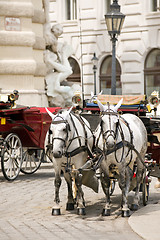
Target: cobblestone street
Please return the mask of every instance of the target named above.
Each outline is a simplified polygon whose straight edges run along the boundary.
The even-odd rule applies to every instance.
[[[0,171],[0,175],[0,233],[0,239],[4,240],[27,239],[41,240],[42,239],[55,239],[53,240],[63,239],[67,240],[80,239],[86,240],[90,239],[95,240],[101,240],[105,239],[110,240],[128,240],[128,235],[130,239],[138,240],[143,239],[133,232],[128,224],[128,218],[123,218],[119,216],[120,198],[120,193],[117,186],[112,198],[114,205],[111,217],[102,217],[101,214],[102,208],[105,201],[101,188],[98,194],[95,193],[88,188],[84,187],[85,198],[86,202],[86,216],[79,216],[76,214],[76,210],[69,212],[65,210],[66,198],[66,184],[62,177],[62,185],[60,194],[62,209],[62,216],[52,216],[51,213],[53,201],[53,185],[54,173],[51,164],[46,167],[42,165],[41,167],[37,172],[32,175],[25,175],[20,173],[19,177],[15,181],[11,182],[6,181]]]

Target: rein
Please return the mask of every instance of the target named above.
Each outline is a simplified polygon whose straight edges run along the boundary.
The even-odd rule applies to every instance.
[[[90,157],[93,157],[92,151],[90,149],[88,145],[87,136],[87,132],[85,127],[88,127],[88,128],[91,132],[92,134],[93,136],[93,134],[90,128],[89,128],[84,121],[81,116],[77,116],[77,115],[72,113],[71,115],[70,113],[71,120],[77,135],[77,136],[71,139],[70,138],[70,142],[66,150],[65,155],[67,157],[72,157],[84,151],[87,151]],[[75,118],[76,117],[83,127],[83,129],[85,137],[79,136],[79,134],[77,128],[73,119],[72,114]],[[79,141],[79,148],[76,149],[71,152],[67,152],[68,149],[71,144],[75,139],[78,139]],[[81,141],[82,138],[86,139],[85,140],[85,144],[83,147]]]
[[[65,123],[66,125],[66,130],[67,134],[66,139],[65,139],[58,137],[53,137],[52,140],[53,140],[52,143],[53,145],[54,140],[58,140],[56,139],[63,141],[65,145],[66,146],[65,142],[66,144],[66,140],[68,137],[68,130],[70,130],[70,127],[67,121],[60,116],[58,114],[58,118],[59,117],[63,120],[57,120],[57,121],[53,119],[52,124],[56,124]]]
[[[63,117],[59,116],[60,115],[56,116],[56,118],[59,117],[63,120],[57,120],[53,119],[52,124],[56,124],[65,123],[66,125],[67,135],[65,139],[58,137],[53,137],[52,145],[54,144],[54,140],[57,139],[58,139],[64,142],[65,144],[66,149],[64,153],[64,156],[67,157],[67,166],[68,164],[69,166],[68,161],[69,163],[68,158],[70,158],[82,152],[87,151],[90,157],[93,157],[92,151],[90,149],[88,145],[87,136],[86,126],[91,132],[93,136],[93,134],[91,130],[84,121],[81,116],[77,116],[77,115],[73,113],[69,113],[69,114],[71,121],[72,124],[75,131],[74,130],[74,135],[76,134],[77,136],[73,136],[72,138],[68,140],[69,135],[69,131],[71,131],[70,125],[69,124],[67,120],[63,119]],[[76,117],[81,124],[83,128],[84,133],[84,137],[79,135],[78,129],[75,124],[73,117],[73,116]],[[75,140],[78,139],[79,145],[79,147],[70,152],[68,150],[74,140]],[[84,138],[85,140],[85,144],[83,147],[81,139]],[[69,143],[68,143],[67,147],[66,145],[67,139]]]

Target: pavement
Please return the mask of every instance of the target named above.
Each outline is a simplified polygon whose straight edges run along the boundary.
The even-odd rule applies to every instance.
[[[129,217],[128,222],[133,231],[146,240],[159,240],[160,238],[160,226],[159,228],[160,220],[160,183],[155,177],[151,177],[152,181],[150,184],[150,193],[148,205],[144,206],[137,211],[135,212]],[[157,193],[157,197],[156,195]]]
[[[132,214],[130,218],[129,216],[128,222],[133,231],[146,240],[159,240],[160,238],[160,201],[156,202],[158,203],[153,204],[149,204]]]
[[[54,188],[53,184],[54,174],[51,164],[47,164],[43,164],[37,172],[31,175],[25,175],[21,173],[15,181],[11,182],[6,181],[0,171],[0,240],[14,240],[18,239],[23,240],[29,239],[40,240],[65,240],[82,240],[123,240],[160,240],[160,234],[159,222],[160,218],[160,188],[155,190],[154,185],[157,179],[153,177],[152,182],[151,181],[149,203],[145,207],[141,204],[140,209],[132,214],[129,218],[122,218],[120,215],[120,205],[121,195],[118,186],[116,188],[112,198],[112,205],[114,206],[110,217],[102,217],[101,213],[105,200],[104,195],[101,189],[97,195],[90,189],[84,187],[84,190],[86,202],[86,216],[78,216],[75,209],[71,212],[65,210],[66,196],[66,185],[63,180],[60,193],[61,199],[61,216],[51,216]]]

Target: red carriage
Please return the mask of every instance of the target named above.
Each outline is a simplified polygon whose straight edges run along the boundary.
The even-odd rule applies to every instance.
[[[44,158],[44,145],[46,134],[49,128],[51,121],[50,117],[44,108],[32,107],[25,107],[23,106],[15,108],[12,108],[14,104],[14,96],[11,96],[13,99],[6,102],[0,102],[0,146],[1,162],[1,166],[4,177],[8,180],[14,180],[18,175],[21,170],[24,173],[33,173],[39,168],[43,158]],[[55,114],[60,108],[48,108]]]
[[[24,173],[33,173],[39,168],[44,156],[44,147],[45,138],[51,122],[51,118],[43,107],[27,107],[23,106],[16,108],[12,108],[16,99],[14,98],[14,94],[10,94],[11,100],[5,102],[0,102],[0,140],[1,164],[3,173],[6,179],[13,180],[18,176],[20,170]],[[125,113],[129,112],[137,115],[141,118],[145,125],[148,133],[148,152],[146,161],[151,167],[150,175],[160,178],[160,142],[159,138],[160,134],[160,116],[155,116],[149,117],[147,114],[148,110],[146,106],[146,100],[144,95],[138,96],[116,96],[101,95],[97,97],[102,103],[108,101],[114,104],[122,97],[124,100],[123,104],[119,111]],[[99,115],[99,109],[93,100],[92,102],[86,102],[82,110],[82,114],[91,123],[91,127],[94,131],[98,123]],[[61,107],[56,107],[48,109],[55,114]]]

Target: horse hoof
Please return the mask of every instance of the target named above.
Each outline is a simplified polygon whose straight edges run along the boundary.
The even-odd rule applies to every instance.
[[[103,209],[102,214],[102,216],[110,216],[111,214],[111,210],[109,209]]]
[[[136,204],[132,204],[131,207],[132,212],[133,211],[137,211],[138,209],[138,205]]]
[[[128,210],[122,210],[122,217],[129,217],[130,215],[130,211]]]
[[[86,215],[85,208],[78,208],[77,210],[77,214],[80,215]]]
[[[57,216],[57,215],[61,215],[60,209],[52,209],[52,215]]]
[[[66,210],[74,210],[74,203],[67,203],[66,206]]]

